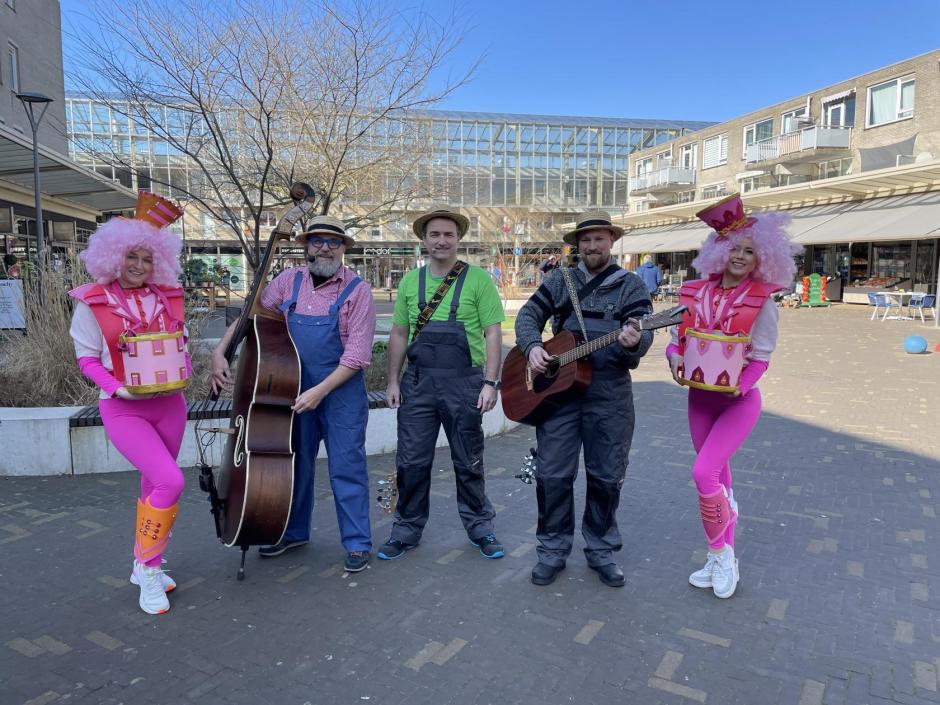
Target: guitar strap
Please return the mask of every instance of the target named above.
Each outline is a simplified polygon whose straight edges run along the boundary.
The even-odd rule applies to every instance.
[[[620,268],[615,264],[611,264],[608,268],[593,278],[578,291],[576,297],[579,301],[583,300],[587,297],[596,289],[612,274]],[[560,329],[567,320],[570,315],[573,308],[573,299],[569,294],[569,301],[565,302],[557,311],[558,323]],[[568,268],[561,268],[564,275]]]
[[[411,340],[412,344],[416,339],[421,331],[427,324],[451,287],[456,281],[467,266],[465,262],[458,260],[453,267],[444,278],[440,285],[428,303],[418,316],[414,332]]]
[[[566,267],[562,269],[562,274],[568,289],[571,304],[575,313],[582,331],[584,342],[588,341],[588,337],[581,310],[579,296],[575,289],[570,273],[570,269]],[[596,281],[600,277],[595,277]]]

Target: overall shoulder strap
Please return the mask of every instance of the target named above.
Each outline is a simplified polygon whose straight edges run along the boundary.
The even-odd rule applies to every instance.
[[[465,266],[465,267],[458,276],[456,281],[449,314],[449,320],[456,320],[460,297],[466,279],[469,271],[469,266]]]
[[[295,274],[293,283],[292,292],[290,298],[283,302],[279,307],[282,312],[286,312],[289,309],[295,306],[299,294],[303,279],[304,271],[299,269]]]
[[[362,279],[356,276],[347,285],[342,291],[336,301],[330,308],[330,314],[334,316],[339,309],[351,295],[357,286],[362,283]]]
[[[436,291],[431,300],[423,309],[418,317],[412,339],[412,343],[417,338],[419,333],[428,323],[450,288],[466,269],[468,265],[465,262],[458,260],[454,266],[446,276]],[[419,288],[422,292],[424,287],[419,284]]]

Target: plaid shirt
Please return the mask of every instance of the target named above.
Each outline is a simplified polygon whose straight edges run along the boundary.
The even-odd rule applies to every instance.
[[[343,290],[358,275],[347,267],[341,266],[334,275],[316,289],[305,265],[284,270],[263,289],[260,301],[263,307],[279,312],[279,306],[290,298],[293,289],[295,274],[299,271],[304,273],[295,309],[298,314],[315,316],[328,314],[330,306],[336,301]],[[344,351],[339,364],[352,369],[365,369],[370,365],[376,318],[370,285],[363,280],[352,292],[341,307],[339,313],[339,331]]]

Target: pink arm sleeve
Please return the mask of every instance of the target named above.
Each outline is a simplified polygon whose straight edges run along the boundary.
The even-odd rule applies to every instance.
[[[674,355],[678,354],[680,349],[678,345],[674,343],[670,343],[666,349],[666,357],[670,362],[673,356]]]
[[[768,362],[761,360],[751,360],[749,364],[743,369],[739,382],[739,388],[742,396],[746,394],[753,387],[768,368]]]
[[[88,356],[78,358],[78,363],[80,372],[110,396],[113,397],[116,391],[123,385],[104,367],[99,358]]]

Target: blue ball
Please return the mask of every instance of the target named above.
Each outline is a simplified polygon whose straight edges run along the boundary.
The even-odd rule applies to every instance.
[[[928,345],[927,341],[924,337],[916,335],[907,336],[902,344],[906,352],[910,354],[923,354],[927,349]]]

